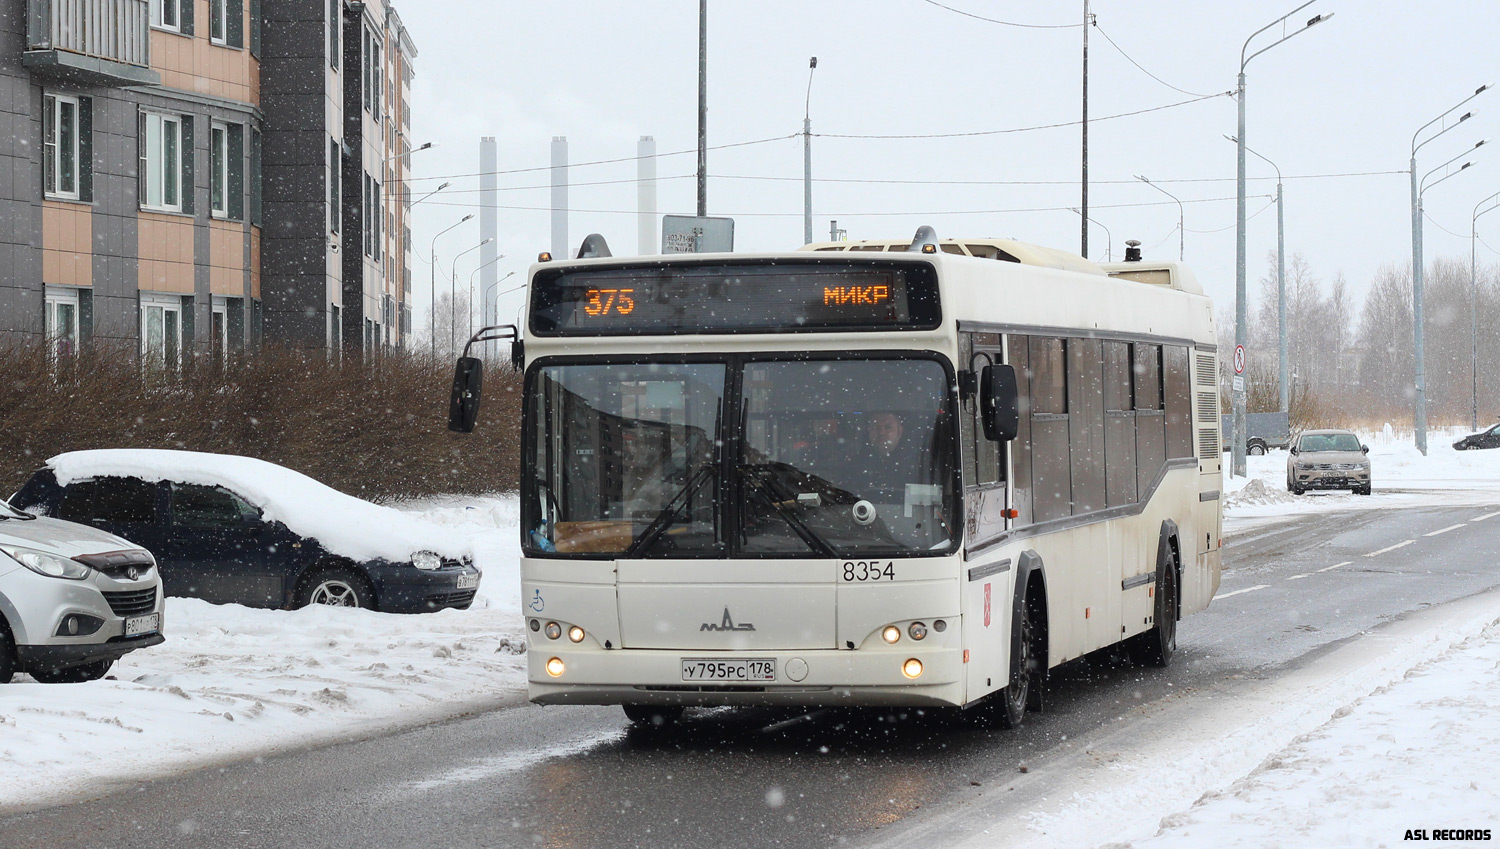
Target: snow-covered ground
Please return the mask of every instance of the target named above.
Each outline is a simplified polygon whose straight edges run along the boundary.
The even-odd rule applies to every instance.
[[[104,792],[187,769],[399,728],[524,700],[524,627],[518,600],[517,503],[513,497],[436,499],[400,506],[467,538],[485,575],[473,609],[408,616],[329,608],[271,612],[176,598],[168,600],[165,644],[124,657],[105,681],[41,686],[23,675],[0,689],[0,810],[16,810]],[[1016,815],[1018,841],[1066,847],[1132,840],[1136,846],[1395,844],[1405,828],[1497,828],[1500,788],[1492,764],[1500,753],[1500,726],[1491,707],[1500,702],[1500,598],[1494,593],[1415,616],[1400,637],[1359,639],[1297,674],[1267,684],[1265,697],[1249,703],[1163,705],[1199,730],[1197,748],[1164,758],[1162,751],[1144,750],[1134,767],[1128,743],[1106,758],[1079,752],[1078,784],[1072,796]],[[1389,434],[1370,434],[1376,494],[1366,497],[1337,493],[1294,497],[1284,491],[1285,452],[1249,458],[1250,478],[1224,480],[1227,534],[1308,512],[1394,508],[1424,503],[1500,505],[1500,451],[1453,452],[1453,436],[1434,435],[1427,458]],[[1165,762],[1189,766],[1178,785],[1164,789],[1148,778]]]
[[[173,597],[165,605],[165,644],[124,656],[105,680],[75,684],[38,684],[24,674],[0,688],[0,811],[35,806],[79,795],[95,795],[137,781],[197,767],[385,731],[524,700],[525,641],[518,599],[517,503],[513,497],[438,500],[400,506],[467,538],[485,575],[472,608],[405,616],[355,609],[319,607],[288,611],[262,610]]]

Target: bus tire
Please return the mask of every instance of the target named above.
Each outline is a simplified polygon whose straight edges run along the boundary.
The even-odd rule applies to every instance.
[[[673,706],[627,704],[622,706],[624,713],[633,723],[648,729],[661,729],[673,726],[683,717],[684,707],[679,705]]]
[[[1157,574],[1154,610],[1154,623],[1151,629],[1130,639],[1128,646],[1131,657],[1137,664],[1160,667],[1168,666],[1176,648],[1176,632],[1179,586],[1175,551],[1171,545],[1163,543],[1164,552],[1159,558]]]
[[[1016,728],[1022,724],[1028,705],[1040,706],[1041,677],[1037,669],[1046,662],[1041,655],[1042,635],[1045,631],[1044,608],[1040,593],[1028,586],[1024,608],[1024,614],[1019,625],[1019,636],[1013,647],[1009,682],[995,696],[995,717],[1000,727],[1006,729]]]

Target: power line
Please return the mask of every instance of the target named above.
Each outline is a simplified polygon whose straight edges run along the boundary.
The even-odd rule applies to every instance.
[[[1077,185],[1077,180],[946,180],[920,179],[829,178],[815,178],[814,182],[864,184],[922,185],[1028,186]],[[1396,175],[1408,175],[1406,170],[1351,172],[1295,175],[1284,176],[1284,181],[1314,179]],[[805,178],[784,176],[713,174],[713,179],[728,179],[800,182]],[[1193,178],[1159,179],[1153,178],[1152,182],[1161,184],[1228,183],[1236,181],[1234,177],[1218,178]],[[1093,185],[1115,185],[1138,184],[1138,179],[1090,180]],[[1247,182],[1277,180],[1274,176],[1260,177],[1247,177]]]
[[[1093,25],[1098,32],[1128,61],[1138,69],[1154,80],[1169,88],[1184,94],[1200,97],[1208,97],[1214,95],[1205,95],[1180,88],[1165,81],[1148,70],[1127,53],[1099,26],[1096,19]]]
[[[552,165],[523,168],[458,174],[416,177],[410,177],[403,180],[390,181],[394,183],[412,183],[424,181],[456,179],[494,175],[502,175],[551,171]],[[793,134],[714,146],[709,146],[709,150],[722,150],[800,138],[802,133]],[[596,160],[578,163],[569,163],[568,168],[640,161],[641,155],[602,160]],[[697,147],[689,150],[674,151],[655,154],[659,157],[675,156],[691,154],[697,155]]]
[[[933,134],[903,134],[893,135],[812,133],[814,137],[829,138],[884,140],[932,139],[989,136],[1071,127],[1080,125],[1082,120],[1074,120],[1049,124],[996,130]],[[1233,96],[1233,90],[1219,93],[1195,97],[1184,101],[1091,119],[1095,123],[1102,121],[1135,116],[1161,111],[1220,97]]]
[[[1201,234],[1210,234],[1223,232],[1236,227],[1238,223],[1234,223],[1225,227],[1205,230],[1198,230],[1191,228],[1184,228],[1186,232],[1191,232]],[[1269,209],[1275,204],[1275,199],[1272,197],[1265,205],[1255,212],[1247,217],[1247,221],[1255,218]]]
[[[1069,206],[999,209],[924,211],[846,212],[819,213],[832,217],[844,218],[1008,214],[1073,211]],[[1174,201],[1149,201],[1143,202],[1097,205],[1090,209],[1116,209],[1139,208],[1176,205]],[[802,212],[739,212],[723,214],[735,217],[802,217]],[[573,213],[639,215],[639,210],[605,209],[586,209],[572,208],[567,211]],[[1182,200],[1183,205],[1234,201],[1235,197],[1218,197]],[[515,211],[552,211],[551,207],[502,205],[497,208]],[[429,205],[465,208],[478,208],[479,204],[430,201]],[[1268,198],[1274,202],[1274,195],[1248,195],[1252,198]]]
[[[1067,29],[1079,27],[1083,24],[1069,24],[1049,25],[1027,24],[999,20],[988,18],[936,2],[936,0],[922,0],[929,4],[957,14],[977,20],[1009,27],[1033,29]]]

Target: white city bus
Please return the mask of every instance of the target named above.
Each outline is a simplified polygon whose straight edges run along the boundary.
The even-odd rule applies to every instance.
[[[529,628],[528,695],[543,704],[620,704],[635,722],[670,722],[688,705],[889,705],[969,707],[990,701],[1002,725],[1019,722],[1048,668],[1121,642],[1144,663],[1166,665],[1174,651],[1177,619],[1207,606],[1219,584],[1219,412],[1212,305],[1186,269],[1174,263],[1096,263],[1007,240],[940,241],[923,227],[914,243],[830,243],[783,254],[709,254],[614,258],[594,236],[576,261],[542,261],[530,269],[528,306],[512,359],[525,373],[522,431],[521,593]],[[478,361],[465,356],[455,377],[451,427],[472,430],[479,402]]]

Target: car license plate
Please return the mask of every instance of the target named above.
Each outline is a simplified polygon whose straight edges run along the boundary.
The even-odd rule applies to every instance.
[[[481,576],[477,573],[469,573],[461,575],[457,578],[457,589],[461,590],[477,588]]]
[[[160,614],[151,614],[126,619],[124,625],[124,636],[129,637],[158,632],[160,628]]]
[[[682,681],[766,682],[775,681],[775,659],[722,659],[684,658],[682,662]]]

